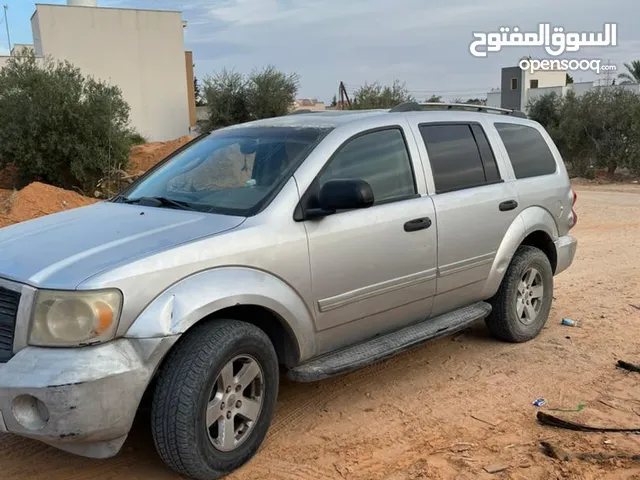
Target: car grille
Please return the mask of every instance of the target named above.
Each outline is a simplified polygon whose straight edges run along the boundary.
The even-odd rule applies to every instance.
[[[13,355],[13,347],[14,333],[20,297],[20,293],[0,287],[0,363],[6,363]]]

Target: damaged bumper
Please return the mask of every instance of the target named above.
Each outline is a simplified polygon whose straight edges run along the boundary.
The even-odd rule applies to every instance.
[[[21,350],[8,362],[0,365],[0,431],[35,439],[74,454],[95,458],[106,458],[118,453],[128,434],[141,399],[159,364],[177,337],[146,339],[120,339],[103,345],[80,348],[46,348],[28,347]]]
[[[555,276],[570,267],[574,260],[577,248],[577,239],[569,235],[564,235],[554,242],[555,244],[557,256],[557,262],[555,272]]]

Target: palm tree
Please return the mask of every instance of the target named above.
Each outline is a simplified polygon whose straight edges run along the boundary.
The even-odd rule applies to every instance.
[[[621,79],[635,83],[640,83],[640,61],[635,60],[630,63],[624,63],[624,65],[628,71],[620,74],[617,76]]]

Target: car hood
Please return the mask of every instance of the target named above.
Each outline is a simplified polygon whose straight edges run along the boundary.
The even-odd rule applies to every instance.
[[[239,226],[246,218],[163,208],[159,208],[104,202],[43,217],[0,229],[0,277],[42,288],[63,289],[73,289],[89,277],[144,256],[201,238],[221,233]]]

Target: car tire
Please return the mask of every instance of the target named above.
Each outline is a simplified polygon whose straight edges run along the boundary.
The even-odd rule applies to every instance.
[[[492,314],[485,320],[492,335],[500,340],[517,343],[529,341],[538,335],[546,323],[551,307],[553,296],[553,271],[548,258],[544,252],[537,248],[530,246],[519,246],[507,270],[497,293],[490,301],[493,307]]]
[[[237,469],[254,456],[264,439],[270,425],[278,394],[279,374],[278,360],[273,345],[263,331],[250,324],[234,320],[214,320],[194,327],[185,334],[169,353],[159,372],[151,408],[152,436],[159,455],[168,466],[180,474],[201,480],[217,479]]]

